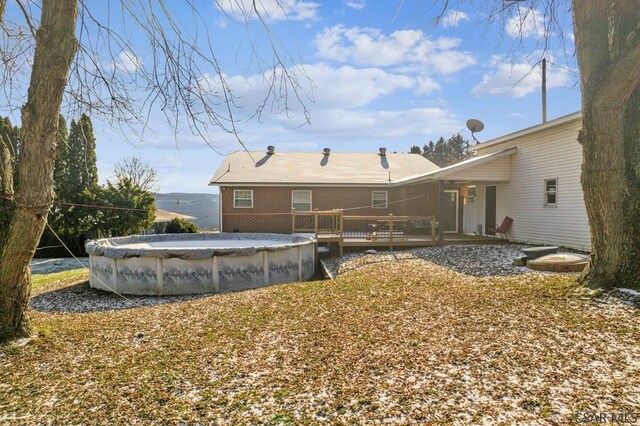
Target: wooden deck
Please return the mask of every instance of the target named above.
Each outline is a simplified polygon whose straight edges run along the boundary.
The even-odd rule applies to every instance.
[[[392,250],[396,247],[414,247],[459,244],[485,244],[500,243],[504,240],[483,236],[463,234],[444,233],[440,240],[437,235],[438,222],[435,216],[345,216],[340,209],[330,211],[292,212],[292,233],[313,235],[319,243],[335,243],[339,246],[341,255],[344,247],[388,247]]]

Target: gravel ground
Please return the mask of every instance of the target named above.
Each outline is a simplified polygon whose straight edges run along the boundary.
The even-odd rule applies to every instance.
[[[31,264],[31,270],[32,274],[46,274],[60,272],[68,270],[80,269],[83,267],[88,267],[89,263],[89,257],[83,257],[78,259],[70,258],[60,258],[32,259]],[[79,263],[78,260],[82,263],[82,267]]]
[[[420,248],[411,250],[378,252],[374,254],[358,253],[348,254],[341,257],[332,257],[322,259],[329,273],[335,277],[371,264],[393,261],[404,261],[414,259],[423,259],[458,272],[478,277],[497,276],[537,273],[525,267],[512,266],[512,262],[515,257],[523,255],[521,250],[529,246],[512,244],[502,245],[458,245]]]
[[[123,296],[95,289],[90,288],[88,282],[75,285],[63,287],[36,295],[31,298],[31,309],[42,312],[73,313],[114,311],[188,301],[200,298],[213,296],[214,294],[174,296]]]

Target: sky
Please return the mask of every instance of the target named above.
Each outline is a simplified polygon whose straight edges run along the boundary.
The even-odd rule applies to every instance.
[[[250,0],[197,1],[201,31],[206,30],[228,86],[235,97],[234,119],[239,138],[250,151],[264,151],[268,145],[274,145],[277,151],[321,151],[325,146],[340,152],[374,152],[384,145],[389,151],[407,152],[410,147],[458,133],[470,139],[465,123],[468,118],[482,119],[486,128],[475,136],[482,142],[541,122],[540,57],[548,58],[547,81],[548,119],[554,118],[580,110],[580,93],[569,11],[559,10],[558,22],[565,28],[546,31],[542,10],[520,11],[520,16],[492,18],[492,7],[502,2],[452,0],[437,24],[434,20],[443,1],[302,0],[262,0],[259,7],[272,38],[268,38],[255,14],[243,15],[240,11]],[[104,182],[112,173],[114,164],[127,157],[138,157],[158,171],[158,192],[218,192],[207,183],[226,154],[243,149],[234,135],[212,128],[196,136],[184,122],[177,127],[170,126],[158,107],[153,109],[146,130],[132,133],[97,114],[93,116],[100,179]],[[298,100],[289,84],[287,105],[269,102],[258,117],[255,113],[268,90],[268,65],[272,59],[269,42],[274,42],[297,86]],[[114,51],[111,72],[131,75],[153,66],[143,36],[123,23],[123,32],[136,51]],[[198,88],[214,97],[220,89],[215,69],[203,67],[195,77]],[[189,22],[189,12],[172,1],[173,13],[184,22]],[[131,88],[136,96],[144,90]]]

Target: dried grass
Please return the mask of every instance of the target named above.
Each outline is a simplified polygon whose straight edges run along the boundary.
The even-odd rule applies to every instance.
[[[637,410],[640,405],[640,316],[638,310],[612,301],[589,297],[571,275],[527,275],[479,278],[457,273],[419,258],[399,262],[368,265],[329,281],[290,284],[163,305],[110,312],[74,314],[32,313],[39,336],[26,346],[0,348],[0,421],[11,424],[151,424],[321,424],[420,423],[443,424],[547,424],[570,423],[572,414],[584,410],[608,411]]]

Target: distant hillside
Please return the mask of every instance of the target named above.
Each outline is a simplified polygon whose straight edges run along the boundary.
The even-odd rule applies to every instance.
[[[213,230],[219,228],[218,194],[196,193],[155,193],[155,200],[157,208],[196,217],[197,219],[193,221],[201,230]]]

